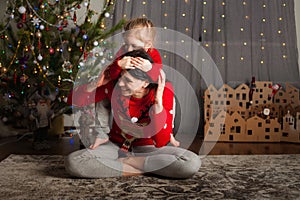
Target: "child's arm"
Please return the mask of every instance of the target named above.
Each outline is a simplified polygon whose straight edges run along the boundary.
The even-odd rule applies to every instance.
[[[115,80],[118,78],[122,71],[122,69],[126,69],[133,68],[134,64],[137,64],[141,70],[145,71],[150,78],[155,82],[156,82],[162,68],[162,60],[158,50],[157,50],[153,48],[147,52],[151,57],[153,61],[152,65],[148,60],[147,60],[140,58],[131,58],[125,57],[121,60],[117,58],[106,70],[108,70],[108,73],[105,72],[104,74],[109,74],[105,76],[111,80]],[[122,48],[118,51],[117,56],[121,56],[123,51]],[[149,62],[149,63],[144,66],[145,62]],[[137,63],[137,60],[141,61]]]

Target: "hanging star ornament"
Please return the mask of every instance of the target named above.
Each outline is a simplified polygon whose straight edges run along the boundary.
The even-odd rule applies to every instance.
[[[34,26],[38,26],[41,22],[41,20],[39,18],[35,17],[33,17],[31,21],[32,22]]]

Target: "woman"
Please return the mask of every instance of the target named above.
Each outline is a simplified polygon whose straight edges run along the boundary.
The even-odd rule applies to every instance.
[[[172,112],[174,95],[171,83],[165,81],[165,75],[162,69],[158,79],[158,83],[152,83],[147,74],[138,68],[122,70],[122,74],[117,83],[113,81],[99,87],[94,90],[92,86],[86,85],[77,87],[69,96],[69,103],[78,106],[83,106],[98,102],[108,98],[110,99],[114,115],[112,128],[109,135],[109,138],[97,137],[95,141],[92,149],[86,149],[74,152],[67,157],[65,161],[67,171],[72,175],[79,177],[94,178],[138,175],[146,173],[150,173],[171,178],[186,178],[190,177],[199,170],[201,163],[200,158],[192,152],[178,147],[166,146],[170,140],[172,129],[172,121],[173,117]],[[135,50],[125,54],[121,57],[140,57],[148,60],[152,62],[151,57],[143,50]]]

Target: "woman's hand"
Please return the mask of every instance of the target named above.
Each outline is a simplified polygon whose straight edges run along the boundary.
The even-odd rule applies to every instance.
[[[102,144],[103,144],[109,141],[108,137],[107,139],[96,138],[94,144],[90,145],[90,147],[89,148],[93,150],[95,149]]]
[[[160,73],[160,74],[158,78],[158,87],[156,92],[155,103],[155,112],[156,114],[160,113],[163,109],[163,101],[162,103],[164,88],[165,86],[166,76],[163,70],[161,68]]]

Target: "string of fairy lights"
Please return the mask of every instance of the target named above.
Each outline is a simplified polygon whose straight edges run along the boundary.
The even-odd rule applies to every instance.
[[[256,45],[251,47],[252,43],[257,42],[260,54],[260,56],[256,62],[262,66],[265,66],[267,57],[266,51],[268,40],[266,36],[267,24],[270,23],[270,18],[275,16],[266,16],[269,15],[268,10],[270,6],[267,5],[273,2],[263,0],[258,2],[261,8],[261,19],[258,21],[253,21],[251,7],[253,3],[251,0],[240,0],[233,3],[241,3],[242,14],[241,16],[242,20],[241,26],[236,31],[240,32],[240,36],[241,40],[239,46],[241,53],[235,56],[239,56],[238,60],[242,63],[254,58],[249,58],[247,54],[249,52],[249,48],[257,48]],[[221,0],[215,1],[201,0],[203,1],[194,1],[194,3],[201,3],[203,7],[203,12],[201,16],[201,30],[202,44],[207,50],[209,52],[213,45],[211,40],[205,40],[207,35],[211,35],[211,31],[216,31],[219,35],[219,41],[217,41],[223,50],[218,59],[223,60],[224,64],[228,58],[224,52],[228,51],[229,46],[226,40],[226,23],[229,23],[235,21],[234,19],[228,19],[226,13],[228,9],[225,7],[230,6],[230,1]],[[288,4],[286,0],[280,0],[280,8],[276,10],[282,15],[278,17],[277,21],[278,27],[275,33],[270,34],[278,34],[280,38],[280,43],[282,55],[281,56],[284,63],[288,61],[287,49],[288,45],[286,39],[287,36],[283,34],[284,23],[287,23],[284,17],[288,11]],[[166,19],[170,16],[170,13],[166,12],[166,7],[172,5],[172,0],[161,0],[161,13],[162,17],[161,24],[156,24],[165,29],[172,28],[174,27],[169,27]],[[209,23],[209,21],[215,13],[207,10],[214,6],[221,6],[221,8],[214,10],[222,11],[218,18],[214,19],[218,26],[216,29],[212,29],[213,25]],[[252,41],[251,34],[256,34],[248,31],[252,31],[250,26],[257,26],[261,28],[256,38],[259,38],[259,41]],[[152,2],[148,1],[142,1],[126,0],[127,6],[128,8],[130,4],[135,5],[138,3],[145,7]],[[179,16],[187,19],[191,19],[191,17],[187,17],[190,13],[187,11],[177,10],[171,12],[176,12]],[[186,32],[187,36],[192,28],[185,25],[190,23],[185,24],[181,24],[177,27],[182,29]],[[192,5],[190,0],[179,0],[188,5]],[[133,13],[124,13],[122,17],[127,18]],[[147,18],[147,14],[151,15],[153,13],[146,13],[146,12],[139,15]],[[163,54],[162,57],[167,59],[167,54]],[[131,8],[126,10],[132,12]],[[164,41],[167,44],[171,41]],[[186,59],[191,56],[186,55]],[[178,0],[176,4],[178,6]]]

